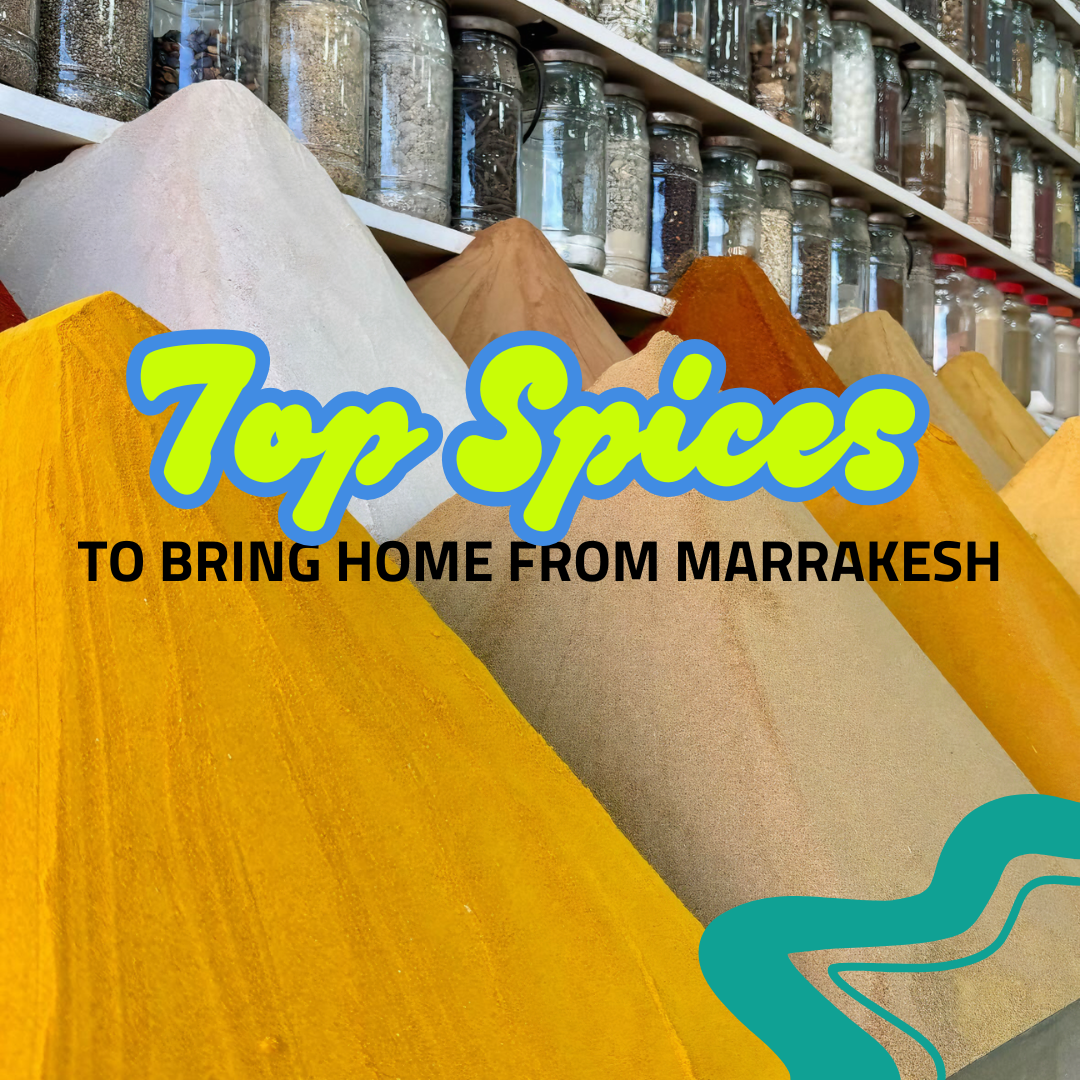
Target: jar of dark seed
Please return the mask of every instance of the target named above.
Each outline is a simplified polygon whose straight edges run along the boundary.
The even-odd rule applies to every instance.
[[[752,102],[760,109],[796,130],[802,130],[804,82],[803,69],[803,0],[751,0],[749,48],[751,67]]]
[[[522,128],[522,82],[518,64],[519,34],[513,26],[500,20],[470,15],[449,18],[454,68],[451,227],[474,233],[517,214],[518,173]]]
[[[934,329],[935,277],[933,263],[933,250],[927,234],[921,231],[913,231],[905,233],[911,256],[904,294],[904,309],[903,326],[924,361],[932,366],[934,354]]]
[[[989,0],[969,0],[969,61],[981,75],[988,76],[989,44]]]
[[[1012,49],[1011,84],[1009,89],[1014,99],[1025,109],[1032,110],[1032,87],[1034,36],[1034,24],[1031,5],[1023,0],[1014,0],[1011,24],[1012,33],[1011,38]]]
[[[386,208],[444,225],[450,224],[453,74],[446,5],[440,0],[370,0],[371,38],[371,61],[367,147],[367,199]]]
[[[939,0],[939,13],[938,36],[940,41],[945,44],[964,60],[968,59],[970,54],[969,35],[969,21],[968,0]]]
[[[370,51],[368,19],[361,0],[272,0],[269,55],[268,104],[318,159],[343,194],[361,197],[365,188],[365,155]]]
[[[666,295],[701,252],[703,247],[702,202],[702,166],[699,144],[702,128],[700,122],[686,114],[670,112],[648,114],[652,181],[651,208],[652,222],[649,289],[655,293]]]
[[[904,218],[894,213],[877,212],[869,215],[868,224],[871,245],[868,302],[867,311],[886,310],[901,326],[903,321],[905,284],[907,275],[909,252],[904,236]]]
[[[749,100],[750,84],[749,43],[748,36],[749,0],[711,0],[709,7],[709,20],[707,70],[706,76],[711,83],[744,101]]]
[[[651,171],[646,101],[643,94],[634,87],[622,84],[604,84],[607,117],[606,168],[607,190],[607,209],[604,276],[619,284],[642,289],[647,288],[649,266]]]
[[[239,82],[266,103],[268,96],[270,0],[153,0],[153,52],[150,76],[151,106],[157,105],[182,88],[195,83],[223,80]]]
[[[904,0],[903,7],[906,14],[926,30],[936,36],[938,32],[939,6],[939,0]]]
[[[658,0],[600,0],[596,17],[598,22],[627,40],[637,43],[655,52],[658,44],[658,29],[657,24]]]
[[[38,54],[39,8],[38,0],[8,0],[0,9],[0,82],[30,93],[36,92],[38,77]]]
[[[762,187],[757,170],[760,148],[753,140],[732,136],[713,136],[703,139],[701,153],[704,175],[703,211],[704,229],[704,248],[710,256],[727,256],[735,246],[756,260],[760,247],[762,200]]]
[[[707,40],[709,25],[709,0],[658,0],[658,53],[690,73],[704,77],[707,69]]]
[[[876,83],[875,143],[874,168],[876,172],[894,183],[900,184],[901,154],[901,116],[903,95],[902,78],[898,53],[893,39],[885,37],[873,37],[872,42],[874,52]]]
[[[801,327],[815,340],[823,336],[829,325],[831,226],[830,209],[831,187],[823,182],[808,180],[793,180],[791,186],[793,207],[791,295],[790,311]]]
[[[1035,262],[1047,269],[1053,270],[1054,189],[1053,167],[1050,159],[1047,155],[1039,153],[1032,156],[1035,175],[1035,192],[1034,219],[1035,228],[1034,249]]]
[[[825,145],[832,145],[833,131],[833,93],[834,35],[829,6],[824,0],[806,0],[804,12],[804,84],[803,129],[808,136]]]
[[[544,68],[547,86],[535,131],[522,148],[519,214],[543,231],[561,257],[569,266],[599,274],[604,270],[607,204],[606,193],[606,145],[607,117],[604,93],[605,62],[591,53],[570,49],[547,49],[536,54]],[[537,78],[532,65],[522,68],[525,101],[524,126],[529,127],[537,104]]]
[[[1012,181],[1011,164],[1012,160],[1011,141],[1005,122],[991,121],[992,142],[991,173],[991,181],[993,205],[992,222],[992,236],[997,241],[1009,247],[1011,239],[1011,203]]]
[[[909,83],[909,95],[901,115],[902,181],[904,188],[940,209],[944,205],[945,123],[946,106],[943,80],[935,61],[912,60],[906,62],[905,67]]]
[[[1013,43],[1012,38],[1013,0],[987,0],[987,76],[997,87],[1007,94],[1011,93],[1012,85],[1012,65]]]
[[[148,100],[146,85],[149,61],[150,9],[147,0],[114,0],[110,3],[81,0],[41,0],[38,86],[37,93],[44,97],[121,121],[130,121],[146,111]]]
[[[757,261],[786,305],[791,305],[792,240],[794,210],[791,186],[793,173],[791,166],[777,160],[760,160],[757,166],[762,188],[761,241]]]
[[[833,198],[831,203],[830,324],[836,324],[856,317],[868,310],[871,245],[868,219],[870,207],[864,200],[848,197]]]

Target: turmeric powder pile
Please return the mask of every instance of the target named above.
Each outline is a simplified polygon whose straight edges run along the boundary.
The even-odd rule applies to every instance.
[[[891,581],[881,573],[872,587],[1041,793],[1080,800],[1080,599],[952,438],[932,425],[917,445],[920,466],[912,486],[899,498],[878,506],[858,506],[831,491],[806,504],[833,539],[856,541],[864,551],[871,539],[882,547],[894,540],[902,551],[906,541],[974,541],[979,557],[989,557],[991,540],[997,544],[999,572],[995,581],[986,567],[976,567],[976,581],[913,581]]]
[[[161,581],[162,542],[281,540],[275,501],[241,495],[225,482],[205,508],[181,512],[164,503],[148,480],[148,464],[168,417],[140,417],[127,399],[123,373],[132,346],[164,328],[114,295],[103,295],[44,316],[0,336],[0,609],[3,613],[0,715],[4,811],[0,877],[0,1072],[11,1078],[380,1080],[709,1078],[783,1080],[787,1070],[714,999],[697,966],[700,926],[409,583],[337,581],[336,544],[300,555],[321,562],[320,581]],[[146,566],[138,581],[115,581],[105,551],[94,583],[80,541],[140,543]],[[368,534],[348,516],[338,538],[357,550]],[[117,560],[121,573],[133,573],[130,549]]]
[[[1080,418],[1065,420],[1061,428],[1001,492],[1001,498],[1051,561],[1076,591],[1080,594]]]

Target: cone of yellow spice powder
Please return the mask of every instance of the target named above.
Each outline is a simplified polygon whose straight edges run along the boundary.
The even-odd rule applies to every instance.
[[[184,512],[167,505],[149,484],[148,465],[167,418],[137,415],[126,396],[125,363],[133,345],[164,328],[117,297],[107,294],[41,317],[0,337],[0,608],[3,614],[0,707],[4,839],[0,861],[0,1074],[13,1078],[199,1080],[268,1077],[314,1080],[551,1080],[784,1079],[787,1070],[714,999],[697,967],[698,924],[409,583],[337,581],[336,544],[300,555],[321,560],[319,582],[207,581],[161,582],[161,542],[280,540],[275,501],[241,495],[225,481],[205,508]],[[114,581],[104,552],[93,583],[79,541],[138,541],[147,559],[141,580]],[[357,553],[367,534],[347,515],[339,536]]]

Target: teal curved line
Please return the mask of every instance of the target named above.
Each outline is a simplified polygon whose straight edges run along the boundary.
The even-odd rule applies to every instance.
[[[972,965],[992,955],[1004,944],[1017,920],[1024,902],[1029,894],[1041,885],[1060,884],[1080,887],[1080,876],[1045,875],[1031,880],[1017,894],[1001,932],[989,945],[973,954],[950,961],[929,962],[920,964],[852,964],[834,963],[827,970],[829,977],[845,993],[909,1036],[923,1047],[934,1062],[938,1080],[946,1080],[946,1067],[942,1057],[930,1039],[851,985],[838,974],[842,971],[929,972],[951,970]]]
[[[983,913],[1011,860],[1027,854],[1080,860],[1080,802],[1033,794],[1005,797],[976,808],[958,824],[942,848],[930,885],[922,893],[894,900],[872,901],[817,897],[773,897],[740,905],[722,914],[706,927],[699,945],[699,962],[708,984],[730,1012],[776,1053],[794,1080],[901,1080],[897,1065],[882,1045],[806,980],[790,958],[798,953],[905,945],[947,940],[968,931]]]

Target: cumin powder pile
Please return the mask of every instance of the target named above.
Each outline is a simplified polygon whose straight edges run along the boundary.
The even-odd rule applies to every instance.
[[[722,580],[732,540],[748,541],[760,567],[762,541],[830,541],[803,505],[759,493],[728,503],[695,494],[660,499],[634,486],[606,501],[583,501],[565,539],[571,553],[569,579],[542,581],[540,549],[522,553],[535,564],[511,581],[509,513],[452,497],[407,534],[404,541],[490,540],[490,582],[426,578],[418,587],[496,677],[514,703],[601,801],[627,836],[703,922],[738,903],[770,895],[821,895],[887,900],[926,889],[944,839],[967,812],[993,798],[1033,788],[868,586],[847,576],[837,581]],[[1008,949],[973,967],[931,974],[855,974],[855,984],[934,1040],[951,1073],[1080,996],[1080,889],[1033,894]],[[909,1080],[933,1080],[933,1065],[914,1041],[857,1006],[833,986],[825,970],[840,954],[817,953],[796,958],[800,968],[822,992],[883,1042]],[[979,927],[957,942],[858,952],[862,959],[903,962],[943,959],[978,950],[999,930],[1019,883],[1013,868]],[[622,386],[655,395],[661,363],[676,339],[661,333],[642,354],[610,368],[592,389]],[[720,580],[678,581],[677,544],[692,540],[698,553],[710,539],[720,543]],[[646,539],[658,543],[657,580],[615,580],[615,544],[628,540],[635,554]],[[587,541],[604,543],[612,563],[606,578],[592,583],[577,577],[576,547]],[[583,565],[596,573],[598,556],[590,551]]]
[[[4,816],[0,861],[0,1070],[12,1078],[377,1080],[715,1078],[784,1080],[787,1071],[711,994],[696,960],[701,926],[613,825],[598,803],[513,708],[495,682],[408,582],[338,582],[335,544],[300,553],[300,567],[320,559],[319,582],[205,581],[161,582],[161,541],[281,540],[276,501],[242,495],[224,481],[208,505],[188,512],[169,507],[150,486],[147,466],[168,417],[142,418],[126,399],[125,366],[133,345],[165,328],[112,294],[55,311],[0,336],[0,597],[3,613],[0,707]],[[138,541],[146,556],[144,576],[128,584],[112,579],[106,554],[93,584],[77,541],[104,537]],[[339,535],[355,554],[369,535],[347,515]]]

